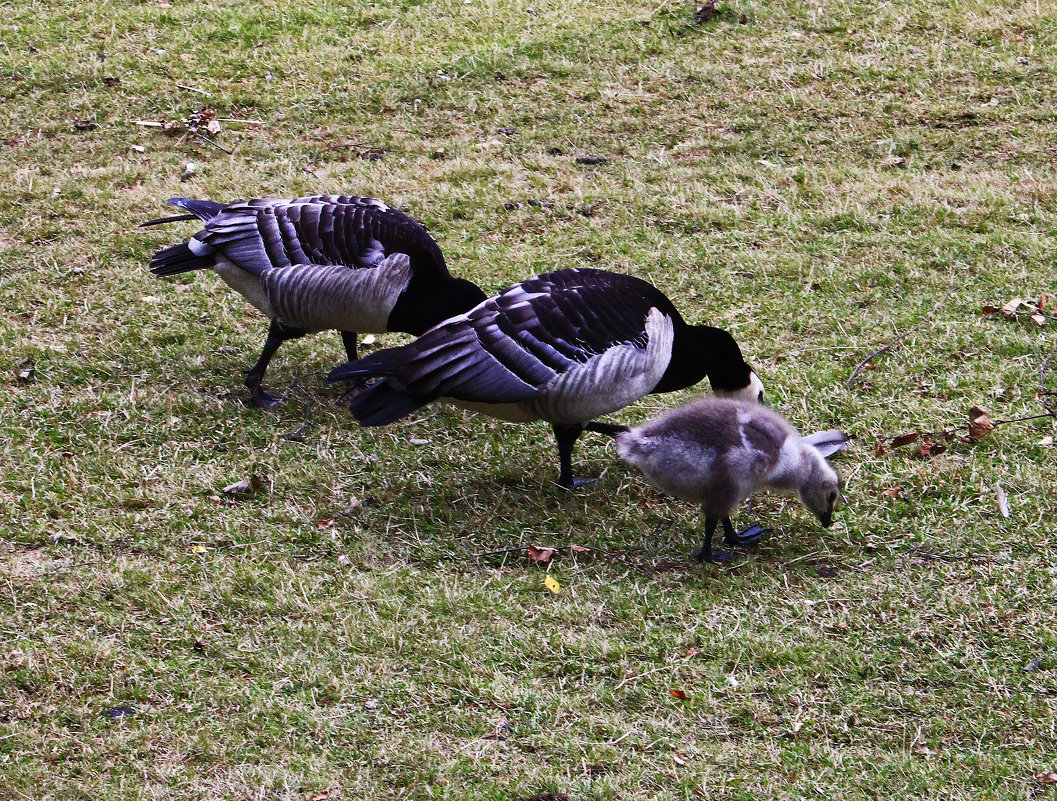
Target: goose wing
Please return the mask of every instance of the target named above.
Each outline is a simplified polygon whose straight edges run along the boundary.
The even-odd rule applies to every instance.
[[[294,199],[257,199],[229,204],[211,218],[193,238],[248,273],[258,276],[269,270],[297,265],[340,265],[353,268],[372,268],[397,252],[407,254],[413,271],[448,273],[439,247],[422,225],[406,215],[374,199],[340,195],[321,195]]]
[[[657,289],[635,278],[594,270],[563,270],[513,285],[465,314],[443,322],[406,347],[397,379],[408,394],[427,401],[443,397],[474,403],[500,404],[533,401],[539,416],[561,423],[565,418],[582,419],[620,407],[651,391],[671,357],[672,319],[658,308]],[[606,409],[587,414],[601,402]]]

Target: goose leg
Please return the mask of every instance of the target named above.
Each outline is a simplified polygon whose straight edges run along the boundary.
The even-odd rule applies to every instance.
[[[266,391],[261,386],[264,374],[271,359],[282,343],[287,340],[298,338],[306,334],[307,330],[288,326],[273,318],[261,355],[257,362],[246,372],[245,383],[246,387],[251,390],[251,404],[261,408],[272,408],[280,402],[281,398]]]
[[[733,559],[733,552],[724,550],[712,551],[712,542],[713,536],[719,522],[716,518],[706,516],[705,523],[705,536],[702,546],[694,555],[696,560],[700,563],[708,562],[711,563],[730,563]]]
[[[574,444],[584,430],[582,426],[552,423],[552,427],[558,448],[560,463],[560,473],[558,481],[559,486],[566,490],[571,490],[592,482],[596,479],[577,479],[572,476],[572,452]]]
[[[723,542],[728,545],[734,546],[747,547],[753,546],[759,543],[765,533],[768,533],[771,529],[756,525],[751,526],[740,532],[736,532],[728,516],[722,520],[724,532]]]
[[[341,335],[347,356],[349,362],[357,360],[357,332],[341,330]]]

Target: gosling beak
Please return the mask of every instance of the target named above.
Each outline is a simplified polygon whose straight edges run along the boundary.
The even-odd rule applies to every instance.
[[[821,525],[825,528],[829,528],[832,524],[832,510],[829,510],[820,516],[819,518]]]

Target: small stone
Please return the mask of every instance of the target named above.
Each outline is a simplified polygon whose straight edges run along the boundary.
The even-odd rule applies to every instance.
[[[188,181],[197,173],[197,165],[193,162],[188,161],[184,164],[180,179],[182,181]]]

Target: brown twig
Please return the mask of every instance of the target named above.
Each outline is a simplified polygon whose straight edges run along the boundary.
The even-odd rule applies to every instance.
[[[1039,380],[1040,388],[1037,397],[1050,416],[1057,418],[1057,412],[1052,405],[1045,400],[1045,398],[1057,395],[1055,392],[1046,389],[1046,372],[1051,361],[1057,353],[1057,347],[1043,361],[1040,366],[1039,373]]]
[[[850,385],[862,370],[876,357],[892,350],[904,339],[920,327],[923,322],[914,326],[898,336],[883,347],[875,351],[859,362],[853,369],[846,383]]]
[[[590,551],[601,553],[620,562],[629,568],[639,572],[648,578],[652,578],[651,574],[642,568],[629,562],[617,553],[593,546],[578,546]],[[501,555],[523,551],[527,551],[530,548],[542,546],[525,545],[502,549],[494,551],[475,554],[473,558],[478,559],[485,557]],[[574,546],[544,546],[548,549],[556,552],[563,551],[571,551]]]

